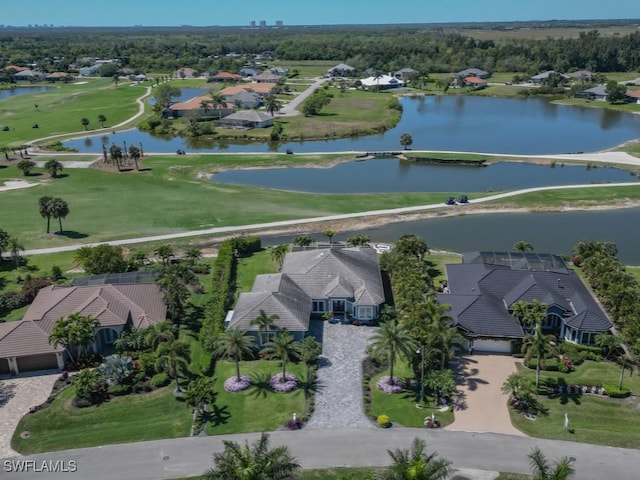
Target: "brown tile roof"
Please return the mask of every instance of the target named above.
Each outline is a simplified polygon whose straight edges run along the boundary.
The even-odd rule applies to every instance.
[[[48,74],[46,78],[50,78],[52,79],[59,78],[63,78],[67,76],[68,74],[64,72],[55,72]]]
[[[177,111],[200,110],[202,102],[212,103],[212,98],[208,95],[203,96],[195,97],[183,102],[178,102],[169,106],[169,109]],[[227,104],[226,107],[232,109],[234,105],[230,104]],[[210,110],[214,111],[215,109],[210,106]]]
[[[21,320],[23,321],[3,323],[0,324],[0,358],[20,357],[22,356],[43,354],[64,351],[59,347],[54,347],[49,344],[49,338],[48,334],[39,328],[35,322]]]
[[[638,90],[632,91],[628,91],[626,92],[626,96],[634,98],[640,99],[640,89]]]
[[[243,78],[241,75],[228,72],[220,72],[210,78],[214,79],[235,80],[239,80]]]
[[[34,301],[25,314],[24,320],[36,322],[45,333],[50,333],[56,321],[73,313],[93,316],[99,321],[101,326],[119,326],[131,321],[134,327],[142,327],[157,323],[165,319],[166,309],[161,292],[155,284],[137,284],[133,285],[122,284],[118,285],[80,286],[52,286],[41,289]]]
[[[263,95],[269,94],[274,89],[275,85],[267,83],[247,83],[249,84],[236,85],[227,87],[221,90],[220,94],[227,96],[228,95],[235,95],[244,91],[251,92]]]
[[[25,71],[30,69],[27,67],[18,66],[14,65],[9,65],[3,68],[7,71],[10,70],[15,70],[16,72],[20,72]]]
[[[464,82],[472,84],[485,84],[487,83],[486,80],[476,77],[472,77],[466,77],[464,80]]]

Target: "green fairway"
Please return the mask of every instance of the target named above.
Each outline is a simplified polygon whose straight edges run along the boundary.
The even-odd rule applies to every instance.
[[[103,127],[97,117],[103,114],[107,120],[104,125],[107,129],[126,120],[138,112],[139,106],[134,100],[146,93],[145,87],[122,81],[117,88],[112,79],[92,79],[82,84],[56,84],[52,91],[17,96],[0,101],[0,125],[9,127],[10,131],[0,133],[0,145],[20,145],[38,138],[75,132],[84,132],[85,129],[81,123],[81,118],[86,118],[91,122],[87,127],[90,133]],[[32,128],[36,123],[39,128]]]
[[[12,438],[12,448],[21,453],[25,454],[128,442],[142,441],[155,439],[183,437],[188,435],[191,424],[191,409],[173,396],[173,386],[168,386],[146,394],[134,394],[114,398],[102,405],[79,409],[71,404],[76,391],[72,386],[63,391],[56,399],[51,406],[34,414],[27,414],[21,420]],[[25,440],[20,434],[24,431],[29,431],[30,435]]]
[[[510,408],[511,419],[514,425],[529,436],[630,448],[640,448],[640,427],[637,421],[638,404],[635,396],[622,399],[614,399],[604,396],[585,394],[583,395],[559,395],[551,397],[539,395],[538,399],[546,410],[546,414],[539,415],[535,421],[529,420],[519,413]],[[577,366],[574,372],[567,374],[556,372],[541,372],[541,384],[548,380],[553,381],[561,381],[567,384],[590,385],[617,384],[621,368],[613,363],[586,361],[581,365]],[[640,380],[637,375],[629,377],[627,372],[623,385],[636,393],[640,390]],[[519,370],[530,380],[535,379],[535,371],[523,368]],[[570,417],[570,431],[563,429],[565,413]]]

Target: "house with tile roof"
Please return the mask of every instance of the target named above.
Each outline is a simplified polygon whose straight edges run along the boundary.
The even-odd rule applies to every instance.
[[[169,105],[168,110],[172,116],[179,117],[191,115],[196,116],[202,116],[207,115],[221,118],[233,113],[233,105],[228,103],[224,107],[220,106],[214,106],[211,96],[207,95],[194,97],[183,102],[177,102]]]
[[[484,79],[491,77],[491,73],[477,68],[467,68],[456,73],[455,76],[461,78],[472,77],[476,77]]]
[[[542,330],[554,333],[565,341],[585,345],[593,345],[596,334],[609,332],[612,327],[611,322],[574,271],[569,269],[559,256],[548,254],[505,252],[471,252],[463,254],[463,263],[446,265],[447,283],[444,293],[438,294],[438,302],[451,305],[449,316],[453,319],[454,325],[467,336],[474,350],[505,353],[511,353],[514,343],[518,343],[525,336],[525,331],[519,319],[513,315],[513,304],[519,301],[529,302],[537,300],[547,305],[547,316]]]
[[[49,338],[57,321],[74,313],[95,318],[98,322],[95,332],[94,350],[99,353],[106,353],[110,351],[115,340],[126,327],[137,328],[149,327],[166,319],[166,309],[162,293],[154,283],[146,284],[90,285],[86,286],[62,286],[54,285],[41,289],[21,321],[0,324],[0,373],[40,370],[64,367],[64,349],[49,345]]]
[[[364,88],[375,89],[381,90],[386,89],[399,88],[404,86],[404,82],[401,80],[391,75],[383,74],[385,75],[373,75],[364,79],[359,80]]]
[[[351,76],[355,74],[356,70],[355,68],[349,65],[341,63],[333,67],[328,70],[326,76],[331,77],[346,77]]]
[[[334,248],[310,250],[288,253],[285,258],[279,274],[257,275],[251,292],[241,293],[234,309],[225,323],[228,328],[239,328],[245,330],[259,338],[257,325],[250,325],[262,309],[268,316],[277,315],[275,325],[281,329],[285,328],[293,334],[296,339],[302,339],[309,329],[309,322],[311,317],[322,317],[327,311],[340,318],[349,316],[358,321],[367,322],[378,318],[381,306],[385,300],[383,285],[377,255],[374,249],[358,247],[350,248],[338,247]]]
[[[273,126],[274,120],[272,116],[266,113],[253,110],[242,110],[227,116],[218,122],[221,127],[253,129],[254,128],[265,128]]]
[[[224,71],[215,74],[209,77],[208,82],[236,82],[242,80],[242,75],[232,73]]]
[[[604,101],[608,100],[607,99],[606,85],[602,84],[587,89],[576,92],[574,95],[575,98],[583,98],[589,100]]]
[[[281,76],[270,72],[266,71],[262,73],[253,77],[253,80],[258,83],[263,83],[276,84],[281,78]]]

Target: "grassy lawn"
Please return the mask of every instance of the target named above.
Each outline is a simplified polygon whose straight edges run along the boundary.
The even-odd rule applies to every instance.
[[[46,92],[17,96],[2,100],[2,110],[0,114],[0,124],[9,126],[11,130],[2,134],[2,143],[10,145],[19,145],[31,140],[51,135],[85,131],[80,121],[84,117],[90,120],[89,131],[102,128],[97,118],[101,114],[107,118],[105,124],[106,128],[124,121],[136,113],[139,107],[134,100],[145,93],[144,87],[121,82],[117,88],[112,80],[100,78],[81,85],[70,84],[56,84],[55,89]],[[38,124],[38,128],[32,128],[34,124]]]
[[[434,286],[438,287],[441,281],[446,280],[446,270],[445,266],[448,264],[457,264],[462,262],[462,257],[459,255],[433,254],[429,254],[425,259],[429,265],[429,273],[433,280]]]
[[[255,278],[258,274],[277,273],[277,265],[271,257],[271,253],[267,250],[263,250],[248,257],[240,258],[238,262],[236,282],[236,296],[243,292],[251,291]]]
[[[549,207],[556,207],[560,208],[564,206],[587,207],[592,206],[615,205],[627,199],[635,200],[640,199],[640,182],[636,185],[620,187],[609,187],[555,190],[534,192],[494,201],[485,205],[493,205],[510,206],[522,208]],[[630,175],[630,181],[635,180]]]
[[[273,431],[280,427],[296,413],[301,417],[304,411],[305,403],[304,391],[300,387],[289,393],[274,393],[268,385],[268,380],[272,375],[281,371],[280,362],[260,360],[241,363],[241,374],[252,376],[255,385],[242,392],[230,393],[225,391],[223,387],[224,381],[235,374],[235,363],[222,361],[216,363],[215,374],[218,396],[216,402],[216,407],[212,420],[208,423],[206,431],[211,435],[266,431]],[[287,366],[287,372],[293,373],[302,381],[304,377],[306,368],[303,364],[291,364]]]
[[[509,411],[514,426],[530,436],[630,448],[640,448],[640,427],[637,422],[638,406],[634,396],[624,399],[613,399],[591,395],[562,395],[557,397],[537,396],[547,410],[548,415],[539,415],[535,421],[531,421],[513,410]],[[600,385],[604,383],[617,383],[620,371],[618,366],[612,363],[587,361],[570,374],[555,372],[541,372],[541,382],[561,380],[569,384],[577,384]],[[628,372],[625,377],[624,386],[631,388],[634,393],[640,391],[640,380],[636,374],[629,379]],[[535,370],[520,369],[527,378],[535,379]],[[565,412],[570,418],[570,431],[565,431],[563,425]]]
[[[615,104],[611,104],[607,102],[599,101],[592,101],[584,99],[574,98],[567,98],[555,101],[552,103],[558,103],[566,105],[572,105],[591,108],[596,108],[613,110],[631,113],[640,111],[640,105],[632,103]]]
[[[174,438],[188,436],[191,424],[191,409],[173,396],[173,387],[169,386],[150,393],[117,397],[102,405],[80,409],[75,408],[71,403],[76,390],[71,386],[60,394],[49,408],[23,417],[18,426],[12,440],[12,448],[23,454],[27,454],[84,447],[167,438]],[[26,430],[30,432],[30,436],[27,440],[20,437],[20,433]]]
[[[450,411],[446,412],[438,412],[432,399],[427,398],[426,406],[421,409],[415,407],[419,400],[419,394],[412,389],[407,390],[396,394],[387,394],[380,391],[376,386],[376,382],[381,376],[390,374],[388,370],[378,375],[374,376],[370,382],[372,397],[371,411],[376,417],[383,414],[389,416],[392,423],[405,427],[424,427],[424,419],[433,412],[443,427],[453,422],[454,418],[454,413]],[[409,365],[404,362],[400,362],[394,366],[394,376],[409,379],[413,377],[413,373]]]
[[[239,225],[361,211],[441,202],[448,193],[411,193],[340,195],[307,194],[214,183],[206,179],[196,179],[196,171],[213,172],[221,162],[230,165],[230,160],[210,159],[208,167],[202,159],[208,156],[177,159],[173,156],[145,159],[144,165],[152,170],[117,174],[94,169],[82,169],[70,170],[67,177],[47,181],[38,187],[3,192],[0,213],[0,224],[4,230],[21,239],[25,248],[52,247],[71,243],[92,242],[176,232],[222,226]],[[64,198],[69,203],[70,215],[63,221],[64,235],[44,236],[45,222],[40,216],[37,207],[38,197],[48,195]],[[0,180],[20,178],[12,168],[0,169]],[[237,167],[243,164],[241,157],[235,158]],[[258,158],[257,163],[267,161]],[[22,212],[19,216],[12,212]]]

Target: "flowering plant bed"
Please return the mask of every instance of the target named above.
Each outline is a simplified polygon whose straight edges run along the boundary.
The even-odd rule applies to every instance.
[[[393,383],[390,383],[390,376],[382,376],[376,383],[377,388],[381,391],[385,393],[391,394],[401,392],[404,388],[404,382],[397,377],[393,377]]]
[[[228,392],[239,392],[244,390],[249,387],[253,383],[250,377],[244,375],[240,376],[240,380],[239,382],[237,376],[233,376],[228,378],[224,383],[224,389]]]
[[[281,372],[272,376],[269,384],[272,389],[277,392],[288,392],[293,390],[297,387],[298,381],[297,377],[293,374],[287,373],[283,382],[283,376]]]

